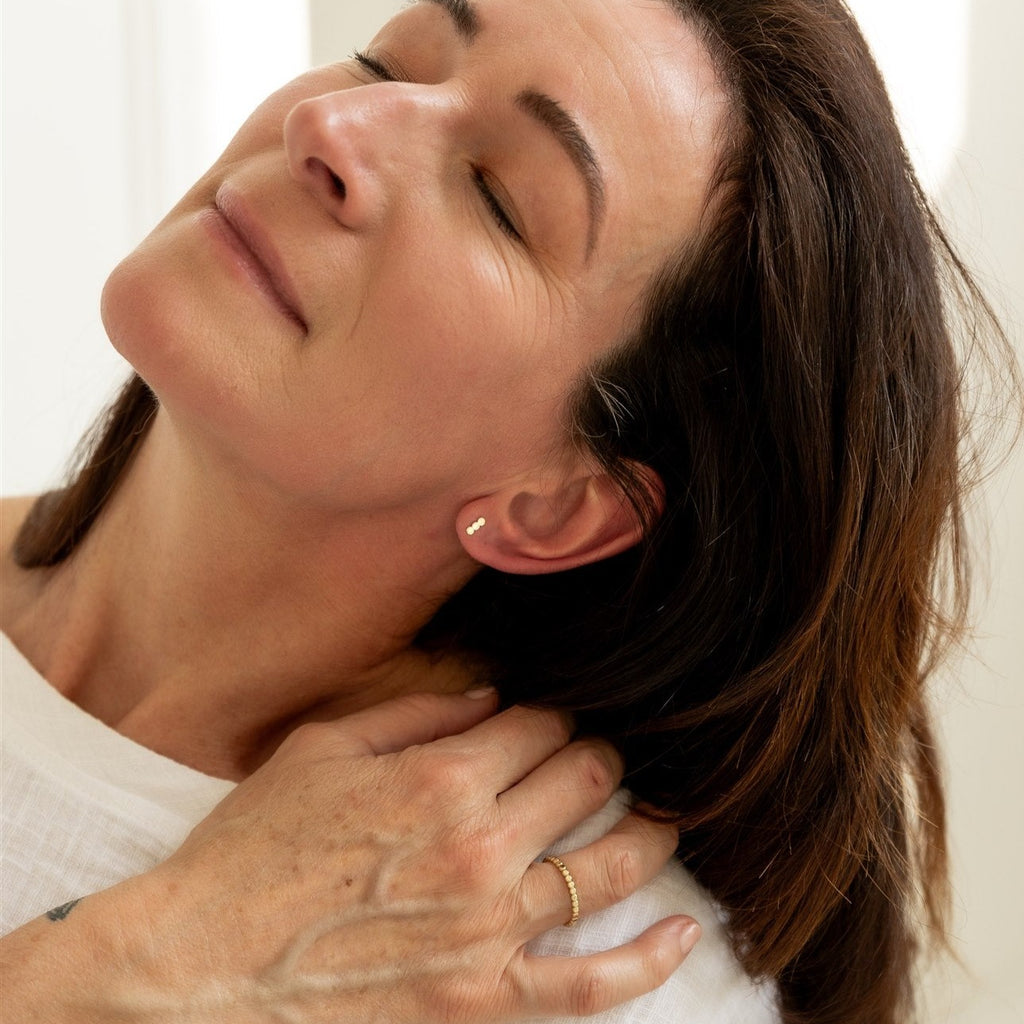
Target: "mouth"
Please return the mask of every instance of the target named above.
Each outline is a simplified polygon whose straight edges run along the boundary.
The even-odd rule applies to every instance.
[[[229,248],[234,266],[254,289],[284,316],[308,335],[308,326],[301,312],[292,282],[275,247],[262,225],[247,207],[242,198],[222,184],[216,195],[212,208],[208,209],[206,218],[218,237]]]

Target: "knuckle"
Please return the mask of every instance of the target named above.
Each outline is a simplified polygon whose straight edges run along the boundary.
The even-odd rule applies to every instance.
[[[643,866],[641,858],[636,849],[628,846],[618,848],[605,862],[605,880],[609,896],[612,902],[618,902],[635,892],[643,882]]]
[[[551,728],[561,730],[568,730],[571,726],[572,718],[570,714],[562,710],[542,707],[526,704],[515,704],[502,713],[501,717],[511,720],[528,722],[532,728]]]
[[[327,747],[337,740],[337,731],[335,726],[327,722],[309,722],[298,726],[292,730],[279,747],[280,751],[298,756],[307,756],[322,755]]]
[[[422,769],[423,781],[430,792],[447,798],[461,796],[472,788],[474,781],[474,771],[469,759],[455,754],[447,753],[426,759]]]
[[[508,736],[515,737],[525,725],[533,734],[539,734],[560,749],[570,742],[574,727],[572,716],[566,711],[521,705],[515,705],[500,714],[497,718],[503,729],[508,731]]]
[[[581,752],[577,766],[577,770],[580,781],[584,787],[611,795],[618,783],[618,776],[611,761],[604,750],[596,746],[587,745]]]
[[[588,1016],[599,1012],[610,1004],[610,981],[607,975],[597,964],[587,963],[581,967],[569,986],[568,1001],[570,1012],[577,1016]]]
[[[550,734],[555,742],[564,745],[570,741],[574,728],[574,722],[572,716],[567,711],[548,709],[544,709],[535,712],[542,716],[541,720],[545,728],[549,730]]]

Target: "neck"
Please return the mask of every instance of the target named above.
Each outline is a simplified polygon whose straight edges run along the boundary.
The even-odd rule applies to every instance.
[[[52,685],[88,711],[137,741],[213,775],[241,778],[269,756],[291,728],[303,721],[337,717],[405,691],[465,689],[474,673],[451,658],[432,659],[411,647],[413,637],[448,595],[463,585],[476,569],[456,541],[452,527],[456,509],[418,507],[368,515],[334,516],[206,469],[181,451],[168,424],[160,416],[109,506],[75,554],[55,571],[26,573],[25,599],[3,626]]]

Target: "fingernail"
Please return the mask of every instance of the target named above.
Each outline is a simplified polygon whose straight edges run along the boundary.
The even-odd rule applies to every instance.
[[[686,955],[690,953],[701,936],[701,927],[696,921],[692,921],[679,932],[679,940],[682,953]]]
[[[477,687],[464,692],[464,696],[470,699],[477,700],[493,696],[496,691],[494,687],[486,686],[488,687]]]

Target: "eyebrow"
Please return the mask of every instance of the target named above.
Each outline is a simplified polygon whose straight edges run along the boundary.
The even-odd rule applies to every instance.
[[[587,191],[589,222],[587,248],[588,257],[595,243],[597,231],[603,217],[605,206],[605,187],[600,167],[594,151],[576,120],[555,100],[548,96],[533,90],[523,90],[516,98],[517,106],[551,131],[560,145],[566,152],[582,176]]]
[[[428,0],[444,9],[452,19],[459,34],[466,43],[471,43],[479,32],[480,28],[480,21],[476,8],[467,0]]]
[[[589,222],[587,244],[587,257],[592,252],[605,209],[606,193],[602,172],[594,150],[577,121],[562,105],[550,97],[535,90],[527,89],[518,94],[515,105],[550,131],[571,160],[582,177],[587,193]],[[446,10],[453,22],[459,35],[467,45],[473,42],[480,30],[480,19],[476,7],[468,0],[426,0]]]

